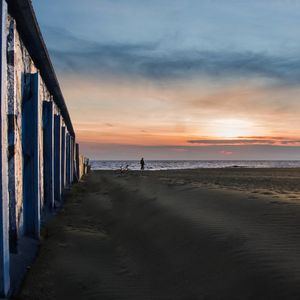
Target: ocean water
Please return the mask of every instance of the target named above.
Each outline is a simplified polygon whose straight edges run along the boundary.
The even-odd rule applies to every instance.
[[[261,160],[253,161],[241,161],[233,160],[235,161],[223,160],[212,160],[208,161],[200,160],[185,160],[187,161],[179,160],[150,160],[145,162],[145,170],[167,170],[186,169],[209,168],[227,168],[231,167],[242,168],[300,168],[300,160],[294,161],[267,161]],[[130,160],[118,161],[107,161],[95,160],[91,162],[92,170],[117,170],[121,168],[125,168],[127,165],[130,170],[140,170],[140,165],[139,161]]]

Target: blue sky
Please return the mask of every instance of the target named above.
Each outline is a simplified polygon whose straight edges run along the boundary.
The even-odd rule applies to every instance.
[[[111,58],[117,58],[125,54],[125,58],[131,54],[135,58],[161,61],[173,62],[175,68],[182,68],[178,61],[183,63],[197,61],[198,57],[210,58],[214,60],[218,55],[220,62],[233,66],[234,59],[241,60],[247,69],[247,62],[258,59],[265,60],[270,64],[275,64],[280,58],[284,58],[283,64],[287,71],[294,62],[299,63],[300,43],[298,42],[300,30],[300,3],[296,1],[200,1],[196,0],[182,1],[117,1],[71,1],[67,0],[61,1],[34,1],[38,18],[48,46],[55,59],[59,52],[80,54],[84,53],[112,51]],[[269,70],[269,76],[278,76],[276,70]],[[254,66],[258,72],[259,63]],[[253,71],[254,67],[250,68],[244,71]],[[62,65],[57,64],[57,69]]]
[[[297,41],[299,34],[299,11],[300,5],[299,1],[282,0],[278,1],[241,1],[192,0],[186,1],[167,0],[142,1],[94,0],[80,1],[72,0],[56,1],[38,1],[33,1],[46,41],[48,37],[48,29],[53,28],[68,32],[74,36],[102,44],[113,43],[127,44],[161,43],[164,49],[200,49],[209,50],[213,49],[222,50],[252,50],[256,52],[267,51],[274,53],[299,51],[300,47]],[[55,47],[55,41],[49,41],[49,48]]]
[[[166,158],[174,150],[175,158],[211,159],[272,158],[300,159],[298,141],[300,134],[299,112],[300,80],[300,2],[291,0],[255,1],[190,0],[186,1],[155,0],[151,1],[136,0],[32,1],[47,45],[57,71],[78,136],[87,155],[104,159],[131,158],[140,155],[156,158]],[[234,141],[249,137],[253,140],[251,145]],[[211,140],[206,145],[194,141]],[[230,139],[225,144],[216,141]],[[262,151],[262,147],[267,147],[268,151]],[[253,150],[249,156],[248,147]],[[226,152],[227,147],[234,148]]]

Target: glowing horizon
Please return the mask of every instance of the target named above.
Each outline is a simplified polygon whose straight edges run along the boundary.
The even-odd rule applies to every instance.
[[[143,87],[139,84],[139,90],[129,89],[131,83],[123,82],[116,87],[111,83],[96,82],[92,83],[89,79],[89,85],[85,86],[89,90],[93,89],[92,93],[95,97],[95,102],[89,98],[89,102],[95,107],[95,112],[87,106],[87,115],[82,113],[82,106],[77,113],[74,109],[75,125],[78,138],[81,142],[95,142],[101,144],[115,144],[151,146],[168,145],[180,146],[192,144],[187,141],[196,140],[207,140],[210,146],[212,140],[220,139],[229,140],[235,139],[243,144],[243,140],[253,140],[253,144],[267,144],[289,146],[299,145],[300,130],[296,130],[287,125],[286,119],[299,123],[297,119],[297,114],[292,111],[296,108],[291,106],[288,110],[283,110],[275,115],[273,110],[278,110],[277,106],[268,108],[265,100],[257,112],[257,107],[247,107],[247,111],[230,112],[236,101],[240,101],[242,91],[227,86],[221,91],[208,93],[208,88],[191,92],[190,87],[188,92],[181,91],[181,96],[177,90],[174,94],[174,87],[161,89],[152,85]],[[249,99],[263,100],[266,96],[274,100],[274,94],[278,97],[289,94],[300,95],[300,89],[284,89],[276,90],[259,87],[248,87],[243,90],[243,101],[248,104]],[[70,98],[74,97],[75,93],[72,87],[76,81],[73,77],[71,81],[63,82],[64,89]],[[125,104],[121,111],[116,108],[121,105],[117,96],[121,94]],[[223,106],[221,111],[216,103],[221,96],[223,100]],[[195,107],[203,103],[202,109],[195,112]],[[184,104],[179,98],[186,94]],[[166,107],[168,111],[163,110],[157,111],[157,107],[161,108]],[[148,114],[152,114],[150,120],[143,117]],[[224,112],[228,113],[228,118],[224,118]],[[199,100],[195,103],[195,94]],[[104,100],[97,102],[98,97]],[[271,115],[266,118],[268,111]],[[151,104],[144,105],[145,101]],[[256,138],[264,136],[264,139]],[[102,120],[98,121],[100,115]],[[82,96],[83,101],[87,100]]]

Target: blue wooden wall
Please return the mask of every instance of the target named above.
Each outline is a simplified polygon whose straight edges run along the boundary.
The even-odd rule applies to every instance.
[[[66,177],[66,141],[66,127],[64,126],[62,126],[61,131],[62,140],[61,149],[61,190],[63,191],[65,187]]]
[[[68,132],[66,135],[66,183],[68,187],[70,184],[70,180],[71,176],[70,171],[71,166],[70,161],[70,136]]]
[[[41,45],[33,55],[26,47],[26,43],[22,38],[27,38],[27,34],[18,30],[24,21],[12,16],[8,17],[7,4],[10,6],[8,11],[13,12],[13,1],[0,0],[0,17],[1,21],[0,36],[0,47],[1,51],[0,72],[0,190],[0,298],[7,296],[11,285],[10,263],[10,256],[12,252],[17,255],[13,244],[10,245],[9,233],[13,231],[19,233],[14,236],[15,241],[22,238],[23,234],[33,239],[39,239],[42,214],[42,209],[46,208],[50,211],[56,207],[56,202],[60,205],[64,189],[70,186],[75,177],[79,180],[79,169],[85,167],[81,156],[79,165],[79,147],[75,142],[75,134],[63,99],[50,87],[54,84],[46,78],[42,78],[44,73],[32,73],[35,68],[34,62],[38,58],[39,49],[45,45]],[[9,198],[8,163],[14,156],[18,158],[15,169],[10,168],[11,184],[13,191],[17,193],[18,198],[11,197],[11,202]],[[15,33],[16,42],[22,49],[21,54],[10,45],[10,32]],[[22,101],[21,113],[18,106],[18,116],[13,109]],[[15,94],[9,92],[10,88],[14,88]],[[22,243],[19,243],[20,253],[22,253]],[[7,111],[9,101],[11,110]],[[13,31],[11,26],[12,21],[14,25]],[[15,191],[16,181],[18,189]],[[37,39],[37,45],[41,42]],[[18,207],[18,215],[15,211]],[[41,69],[41,65],[37,66]]]
[[[75,162],[76,166],[75,167],[76,170],[75,171],[76,181],[79,181],[80,174],[79,169],[79,155],[80,157],[79,145],[80,144],[76,143],[75,152]]]
[[[72,136],[70,136],[70,184],[72,184],[74,180],[74,140]]]
[[[46,206],[50,209],[54,208],[54,109],[52,101],[44,101],[43,104],[43,150],[44,172],[44,199]]]
[[[56,114],[54,117],[54,193],[55,201],[61,201],[61,191],[62,193],[61,184],[61,116]]]
[[[39,107],[40,103],[39,98],[39,77],[38,72],[34,74],[26,74],[25,79],[26,83],[25,90],[22,101],[22,138],[23,160],[23,203],[24,231],[25,235],[35,238],[39,238],[40,234],[40,207],[41,203],[40,186],[40,167],[39,138],[40,140],[39,131]]]

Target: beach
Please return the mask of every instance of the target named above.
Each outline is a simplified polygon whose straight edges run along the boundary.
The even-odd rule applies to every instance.
[[[221,169],[207,169],[160,171],[130,171],[122,174],[117,171],[93,171],[71,189],[65,198],[64,208],[50,221],[44,225],[39,255],[31,267],[19,294],[15,299],[41,299],[133,300],[164,299],[175,300],[224,299],[300,299],[300,169],[267,169],[225,168]]]

